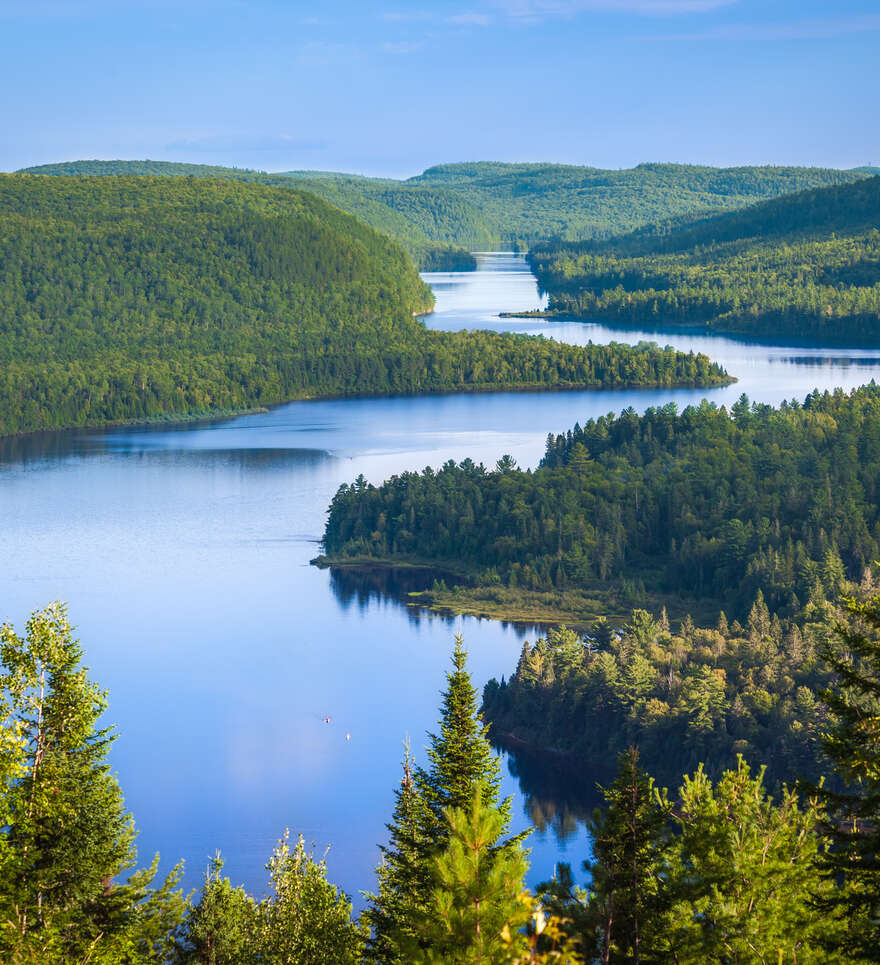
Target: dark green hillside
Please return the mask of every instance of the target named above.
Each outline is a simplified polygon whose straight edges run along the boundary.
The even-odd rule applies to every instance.
[[[852,184],[809,190],[733,212],[679,226],[660,225],[600,244],[551,244],[538,247],[529,256],[543,288],[551,294],[551,310],[574,315],[608,317],[631,323],[659,322],[708,325],[714,328],[756,334],[782,334],[877,340],[880,329],[880,177],[872,177]]]
[[[240,410],[302,397],[554,386],[652,383],[662,379],[703,385],[723,380],[723,372],[707,363],[691,366],[687,357],[627,348],[574,347],[540,339],[483,333],[429,333],[413,315],[431,306],[433,297],[399,248],[389,239],[308,193],[224,180],[138,177],[66,178],[0,175],[0,434],[129,420]]]
[[[571,240],[605,238],[661,220],[730,209],[812,187],[850,183],[868,176],[863,172],[812,168],[748,167],[726,169],[672,164],[643,164],[627,170],[607,170],[569,165],[477,163],[439,165],[405,181],[324,172],[298,171],[277,174],[163,162],[80,161],[27,169],[28,173],[63,174],[153,174],[227,177],[278,186],[295,182],[399,241],[421,267],[468,267],[469,261],[461,249],[524,247],[546,239]]]
[[[419,268],[425,270],[472,270],[477,262],[463,244],[478,247],[488,242],[486,232],[476,224],[480,213],[461,210],[467,206],[455,196],[416,188],[395,190],[401,182],[384,181],[328,172],[295,172],[274,174],[246,169],[157,161],[100,161],[94,160],[44,165],[18,172],[59,176],[146,176],[217,178],[244,181],[276,187],[294,187],[315,194],[397,241],[410,255]],[[457,229],[462,240],[453,242],[451,235]]]
[[[546,594],[545,602],[575,611],[575,619],[588,619],[596,610],[577,613],[578,594],[637,606],[650,595],[680,612],[683,604],[743,618],[760,588],[772,612],[793,613],[814,596],[834,596],[845,577],[859,579],[868,563],[880,557],[880,388],[871,384],[852,394],[810,395],[802,405],[750,406],[744,399],[729,413],[706,402],[678,413],[673,404],[638,416],[633,410],[591,421],[563,435],[549,437],[544,462],[536,471],[522,471],[500,463],[495,472],[469,463],[396,476],[377,487],[360,482],[340,489],[332,502],[325,532],[325,549],[330,562],[368,558],[427,563],[469,575],[487,600],[517,606],[516,594]]]

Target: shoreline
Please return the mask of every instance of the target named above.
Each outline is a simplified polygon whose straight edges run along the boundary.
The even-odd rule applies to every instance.
[[[368,399],[416,398],[446,395],[501,394],[511,392],[603,392],[637,388],[656,389],[712,389],[725,387],[738,381],[734,376],[727,375],[706,384],[692,380],[668,384],[662,382],[618,383],[611,385],[599,383],[523,383],[507,385],[488,383],[432,389],[412,392],[356,392],[301,394],[267,405],[207,411],[159,414],[155,416],[108,421],[98,421],[0,434],[0,440],[22,439],[64,432],[92,431],[126,427],[145,427],[157,425],[180,426],[202,421],[207,423],[235,418],[245,415],[267,413],[282,406],[297,402],[328,401]]]

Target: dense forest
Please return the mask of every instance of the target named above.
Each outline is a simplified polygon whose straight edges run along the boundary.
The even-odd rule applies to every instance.
[[[764,166],[720,169],[694,165],[642,164],[627,170],[606,170],[572,165],[481,163],[439,165],[404,181],[327,172],[301,171],[274,173],[155,161],[76,161],[25,169],[25,173],[60,175],[154,175],[232,178],[278,186],[295,186],[316,194],[398,241],[422,269],[460,269],[474,266],[468,250],[527,247],[538,241],[604,238],[669,218],[690,218],[702,213],[743,207],[753,203],[808,188],[849,183],[868,176],[868,171]]]
[[[682,600],[700,600],[743,620],[760,589],[771,611],[785,617],[798,611],[813,595],[834,595],[846,578],[860,579],[865,568],[880,555],[880,388],[873,384],[853,392],[816,393],[776,408],[740,399],[729,412],[706,401],[678,413],[675,405],[600,417],[547,440],[546,454],[536,471],[522,471],[506,456],[493,471],[469,461],[395,476],[377,487],[362,479],[341,487],[331,503],[323,544],[330,563],[356,559],[431,563],[485,588],[519,592],[629,586],[659,595],[680,610]]]
[[[741,211],[700,219],[684,225],[659,224],[601,244],[544,244],[530,253],[530,261],[542,287],[551,294],[550,311],[579,316],[608,317],[625,322],[701,325],[750,334],[877,339],[880,335],[880,176],[852,184],[811,190],[758,204]]]
[[[817,781],[828,774],[820,737],[827,724],[827,707],[815,696],[829,684],[829,674],[819,654],[837,615],[827,601],[812,602],[793,620],[771,616],[760,592],[743,626],[722,616],[714,627],[699,628],[687,617],[674,632],[664,612],[658,619],[643,610],[634,610],[630,621],[618,631],[602,619],[583,637],[566,628],[553,629],[532,645],[526,643],[514,674],[506,681],[491,680],[484,689],[483,710],[497,743],[538,757],[551,747],[557,763],[570,772],[585,771],[601,781],[611,776],[617,757],[631,745],[638,746],[643,765],[664,785],[670,786],[702,764],[710,778],[736,766],[738,755],[754,768],[766,765],[766,783],[774,789],[798,776]]]
[[[255,897],[225,877],[220,853],[209,864],[200,891],[186,896],[180,886],[182,866],[157,879],[158,859],[138,870],[134,822],[106,758],[116,735],[101,722],[108,698],[88,677],[63,604],[33,613],[21,635],[8,623],[0,628],[0,952],[11,965],[281,965],[575,965],[672,961],[688,965],[737,962],[863,963],[880,961],[877,909],[880,871],[872,857],[880,843],[880,771],[875,694],[880,678],[880,596],[845,600],[815,676],[829,683],[820,695],[800,686],[798,700],[821,701],[827,712],[822,747],[839,791],[783,789],[771,797],[762,768],[751,769],[742,757],[713,777],[700,763],[682,776],[677,794],[659,788],[644,769],[635,745],[620,754],[616,776],[603,789],[604,805],[588,820],[592,841],[588,887],[579,887],[566,864],[531,894],[524,885],[529,863],[525,834],[510,834],[511,801],[500,796],[500,760],[492,752],[460,638],[456,639],[436,733],[429,734],[424,766],[407,749],[373,891],[360,918],[353,918],[351,900],[328,880],[325,861],[284,830],[269,860],[267,893]],[[599,656],[562,632],[525,650],[516,677],[505,689],[561,688],[549,671],[589,688]],[[667,631],[641,614],[634,629],[644,646],[679,648]],[[697,696],[695,729],[711,720],[719,700]],[[719,680],[724,674],[702,651],[695,659],[704,669],[684,676]],[[766,613],[757,609],[749,634],[766,646]],[[705,637],[701,651],[725,650]]]
[[[574,347],[543,339],[475,332],[429,333],[413,314],[431,307],[432,295],[395,243],[310,194],[232,181],[159,178],[53,178],[7,174],[0,183],[0,434],[251,408],[303,397],[533,387],[644,384],[714,384],[726,376],[706,359],[644,347]]]

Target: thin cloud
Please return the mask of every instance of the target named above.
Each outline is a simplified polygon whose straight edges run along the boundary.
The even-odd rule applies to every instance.
[[[511,19],[534,22],[552,18],[571,18],[582,13],[602,12],[634,13],[644,15],[666,16],[704,13],[730,5],[737,0],[494,0],[494,6]]]
[[[742,39],[765,40],[799,40],[830,39],[834,37],[880,30],[880,14],[868,14],[869,15],[843,18],[823,18],[773,24],[730,24],[702,31],[675,35],[677,39],[698,40],[737,40]]]
[[[327,141],[298,138],[289,134],[218,132],[197,137],[178,140],[166,145],[166,150],[177,152],[210,153],[236,151],[261,152],[324,151],[328,146]]]
[[[464,10],[454,14],[440,14],[425,10],[397,10],[395,11],[386,11],[381,15],[383,20],[393,23],[422,23],[436,25],[469,26],[486,26],[490,24],[492,19],[489,13],[475,10]]]
[[[423,44],[420,42],[400,41],[402,42],[387,42],[382,44],[382,50],[387,53],[396,54],[410,54],[418,52],[423,48]]]

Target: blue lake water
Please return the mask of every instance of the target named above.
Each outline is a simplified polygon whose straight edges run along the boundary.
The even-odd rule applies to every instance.
[[[730,404],[745,390],[755,400],[775,402],[821,388],[854,387],[880,375],[880,350],[761,344],[708,335],[623,331],[595,324],[498,319],[497,312],[541,306],[533,276],[519,255],[481,254],[478,272],[426,274],[437,295],[436,312],[424,320],[432,328],[482,327],[536,333],[571,341],[637,341],[644,338],[709,353],[741,381],[718,390],[511,393],[293,403],[265,413],[205,424],[68,433],[0,443],[0,616],[22,628],[28,612],[56,598],[68,601],[93,677],[111,692],[107,719],[119,729],[112,760],[138,827],[142,863],[160,850],[163,868],[184,857],[188,884],[197,885],[209,856],[221,848],[231,878],[261,892],[271,845],[286,827],[326,849],[331,877],[352,895],[371,887],[406,735],[422,760],[425,732],[434,725],[454,632],[462,630],[476,684],[513,670],[527,629],[473,619],[451,620],[403,606],[387,595],[342,587],[331,573],[308,566],[317,551],[327,505],[338,486],[362,473],[376,483],[393,473],[470,457],[489,464],[509,452],[525,467],[537,464],[547,435],[603,412],[675,402],[682,406],[705,397]],[[504,762],[505,792],[513,795],[517,830],[537,819],[546,829],[532,835],[532,882],[548,877],[557,859],[580,863],[589,847],[583,827],[549,795],[528,799]]]

